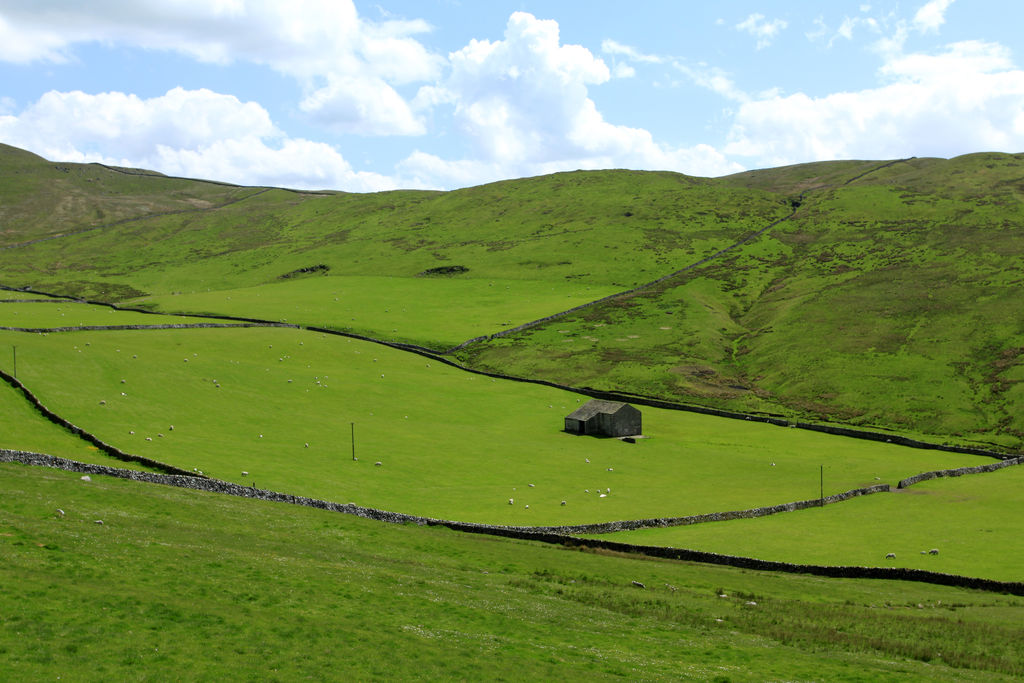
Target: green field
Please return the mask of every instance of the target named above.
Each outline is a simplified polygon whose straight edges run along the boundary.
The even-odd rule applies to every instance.
[[[927,481],[902,490],[858,498],[840,504],[761,518],[608,534],[599,538],[644,545],[671,546],[801,564],[904,567],[1017,582],[1022,579],[1021,561],[1024,556],[1024,520],[1016,512],[1021,508],[1020,493],[1024,484],[1024,467],[1016,466],[990,473]],[[921,554],[934,548],[939,550],[938,555]],[[895,553],[895,559],[885,559],[888,553]]]
[[[425,358],[367,342],[286,328],[247,328],[78,332],[46,335],[0,332],[0,347],[18,345],[19,377],[48,407],[122,450],[227,480],[287,492],[439,518],[524,525],[595,522],[684,515],[755,507],[818,497],[820,467],[824,467],[827,494],[900,479],[923,471],[978,464],[978,457],[928,451],[678,411],[644,409],[646,438],[634,444],[562,433],[563,418],[587,398],[555,389],[474,375]],[[358,462],[351,459],[351,425],[355,425]]]
[[[149,297],[129,302],[125,305],[152,307],[158,310],[214,313],[301,324],[408,342],[443,350],[482,334],[491,334],[528,321],[614,293],[614,288],[570,282],[541,282],[530,280],[481,280],[450,278],[418,278],[355,276],[307,278],[245,288]]]
[[[911,583],[810,578],[574,551],[524,542],[462,535],[447,530],[387,525],[320,511],[93,476],[89,483],[70,473],[0,464],[0,633],[0,662],[10,680],[147,680],[224,678],[254,680],[342,679],[607,680],[1010,680],[1024,674],[1020,647],[1022,598]]]
[[[105,307],[74,302],[43,299],[38,302],[24,303],[10,303],[0,306],[0,327],[7,327],[37,329],[60,327],[129,325],[154,325],[204,323],[216,322],[208,319],[169,315],[159,316],[131,311],[120,311]]]

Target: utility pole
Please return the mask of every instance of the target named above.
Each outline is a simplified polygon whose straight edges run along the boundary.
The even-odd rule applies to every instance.
[[[819,507],[823,506],[823,465],[819,465]]]
[[[352,458],[353,462],[357,460],[355,452],[355,446],[354,425],[354,421],[351,424],[351,440]]]

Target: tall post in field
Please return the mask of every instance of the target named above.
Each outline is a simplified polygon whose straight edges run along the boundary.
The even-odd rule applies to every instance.
[[[352,460],[355,461],[357,460],[355,452],[355,448],[354,425],[354,421],[351,424],[351,440]]]

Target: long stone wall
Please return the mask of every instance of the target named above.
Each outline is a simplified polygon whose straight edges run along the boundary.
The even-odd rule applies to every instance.
[[[787,512],[819,507],[844,501],[855,497],[890,491],[890,484],[880,484],[869,487],[852,490],[818,499],[807,500],[743,510],[711,513],[671,518],[655,518],[580,525],[533,527],[519,527],[523,529],[535,532],[565,534],[600,534],[649,528],[680,526],[712,522],[762,517]]]
[[[956,477],[973,474],[992,472],[1006,467],[1024,464],[1024,457],[1004,459],[1000,462],[985,465],[924,472],[899,481],[897,488],[902,489],[926,480],[947,477]]]
[[[0,370],[0,379],[22,394],[39,414],[49,421],[63,428],[78,437],[86,441],[108,455],[125,462],[135,462],[170,474],[191,475],[188,471],[145,457],[127,453],[111,445],[104,442],[94,435],[68,421],[50,410],[16,378]]]
[[[644,546],[594,539],[589,539],[532,529],[470,523],[435,519],[368,508],[351,503],[343,504],[248,487],[218,480],[187,475],[168,475],[127,470],[83,463],[47,455],[0,449],[0,462],[15,462],[28,465],[48,467],[77,472],[102,475],[269,501],[306,506],[386,522],[448,527],[453,530],[575,547],[598,549],[676,560],[697,562],[765,571],[774,571],[842,578],[862,578],[913,581],[1019,595],[1024,595],[1024,582],[1006,582],[913,569],[851,566],[804,565],[660,546]]]
[[[157,330],[178,329],[238,328],[273,327],[296,327],[285,323],[261,322],[246,322],[244,323],[186,323],[91,325],[71,326],[40,328],[31,328],[9,327],[0,326],[0,330],[40,334],[91,331]]]

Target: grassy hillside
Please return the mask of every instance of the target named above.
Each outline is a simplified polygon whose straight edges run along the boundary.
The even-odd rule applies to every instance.
[[[0,464],[0,609],[0,659],[8,678],[20,680],[161,680],[170,673],[182,679],[459,679],[492,680],[610,679],[755,681],[768,680],[1010,680],[1024,673],[1021,655],[1020,598],[911,583],[820,579],[590,553],[427,528],[391,526],[320,511],[97,477],[86,483],[71,473]]]
[[[253,194],[255,189],[222,184],[168,178],[148,171],[109,168],[94,164],[54,163],[23,150],[0,143],[0,241],[0,249],[32,240],[47,238],[163,212],[189,212],[217,206]]]
[[[836,179],[864,174],[863,163],[817,164],[745,174],[721,182],[770,188],[788,194],[807,192],[796,215],[740,249],[641,293],[602,304],[504,339],[475,346],[462,356],[474,365],[608,389],[616,389],[743,410],[757,410],[901,430],[941,440],[989,443],[1008,449],[1021,449],[1024,432],[1020,357],[1024,345],[1019,288],[1024,256],[1024,156],[987,154],[948,160],[913,160],[882,167],[844,186]],[[822,180],[830,185],[812,190]]]

